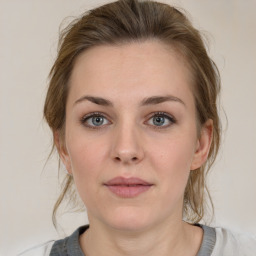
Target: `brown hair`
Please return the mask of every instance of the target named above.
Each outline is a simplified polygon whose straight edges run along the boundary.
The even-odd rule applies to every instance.
[[[207,161],[203,166],[191,172],[185,191],[184,198],[184,216],[188,222],[197,222],[201,220],[205,212],[205,194],[209,194],[206,186],[205,177],[210,167],[215,160],[219,148],[220,140],[220,124],[216,102],[220,89],[219,73],[214,63],[208,55],[206,51],[204,43],[198,30],[193,27],[191,23],[183,13],[177,9],[166,4],[151,1],[127,0],[121,0],[112,3],[106,4],[95,9],[89,11],[71,23],[61,34],[58,55],[50,73],[50,82],[44,108],[44,115],[49,125],[53,132],[59,131],[62,135],[64,140],[63,132],[65,128],[65,113],[66,101],[69,89],[68,84],[76,58],[80,54],[84,51],[92,47],[102,45],[118,45],[135,41],[141,41],[149,39],[157,39],[173,47],[183,56],[189,67],[193,76],[193,90],[196,104],[197,116],[199,127],[205,123],[208,119],[212,119],[214,127],[211,147]],[[56,211],[64,198],[71,194],[74,195],[72,176],[67,176],[64,182],[62,191],[55,205],[53,213],[53,219],[55,225],[56,221]]]

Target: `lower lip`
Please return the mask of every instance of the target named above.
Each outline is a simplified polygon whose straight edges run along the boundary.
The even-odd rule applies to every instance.
[[[125,198],[132,198],[137,196],[147,191],[151,188],[151,185],[145,185],[127,186],[118,185],[115,185],[111,186],[107,186],[108,189],[115,194],[120,197]]]

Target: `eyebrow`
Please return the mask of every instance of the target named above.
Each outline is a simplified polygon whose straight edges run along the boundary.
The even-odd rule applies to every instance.
[[[179,98],[171,95],[166,95],[168,96],[154,96],[146,98],[142,100],[140,106],[155,105],[168,101],[172,101],[180,103],[185,106],[186,106],[184,102]],[[87,100],[98,105],[112,107],[114,106],[112,102],[106,99],[99,97],[91,96],[85,95],[87,96],[84,96],[75,101],[74,105]]]
[[[100,97],[88,96],[84,96],[75,101],[74,105],[76,104],[84,101],[87,100],[98,105],[107,106],[112,106],[113,108],[113,103],[110,101],[106,99]]]
[[[141,106],[152,105],[154,105],[162,103],[167,101],[171,101],[178,102],[184,105],[185,106],[186,106],[184,102],[179,98],[171,95],[166,95],[168,96],[154,96],[147,98],[143,99],[141,103]]]

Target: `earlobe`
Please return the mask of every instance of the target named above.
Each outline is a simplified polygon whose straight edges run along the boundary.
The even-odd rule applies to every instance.
[[[201,130],[200,138],[198,138],[196,149],[193,160],[191,165],[190,170],[194,170],[199,168],[200,167],[206,162],[209,152],[211,146],[213,129],[213,121],[210,119],[208,119],[203,126]]]
[[[62,162],[65,166],[66,169],[69,174],[72,174],[70,159],[68,152],[67,152],[65,144],[62,137],[60,133],[60,131],[55,131],[54,134],[54,142],[56,147],[58,151],[59,156]]]

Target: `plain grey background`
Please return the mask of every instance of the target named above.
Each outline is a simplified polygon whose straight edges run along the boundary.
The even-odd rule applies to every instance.
[[[51,133],[42,119],[43,104],[47,86],[47,77],[56,54],[59,26],[67,16],[76,16],[87,10],[109,1],[93,0],[0,0],[0,208],[0,255],[15,255],[22,250],[36,244],[59,237],[51,222],[51,213],[54,202],[59,192],[57,177],[57,157],[51,159],[44,168],[51,146]],[[255,16],[256,0],[181,0],[173,1],[164,1],[184,8],[190,13],[195,26],[206,33],[209,40],[209,52],[219,67],[222,78],[222,92],[221,103],[226,112],[228,119],[228,128],[222,111],[223,125],[225,129],[223,144],[218,158],[209,177],[209,185],[215,206],[215,218],[212,225],[227,227],[231,229],[246,232],[256,232],[256,126],[256,20]],[[87,221],[86,214],[78,214],[70,213],[60,218],[60,222],[63,228],[62,236],[70,233],[78,226]],[[64,25],[68,22],[71,18],[65,20]]]

